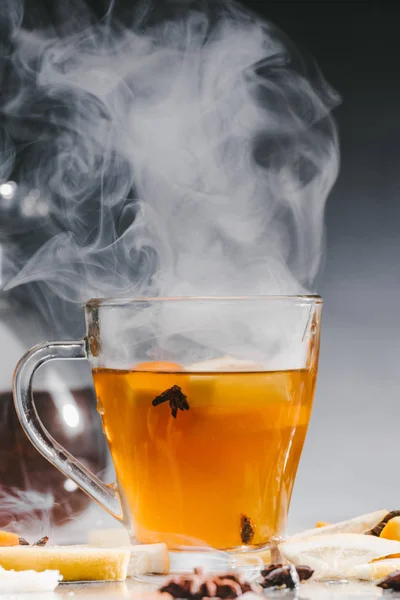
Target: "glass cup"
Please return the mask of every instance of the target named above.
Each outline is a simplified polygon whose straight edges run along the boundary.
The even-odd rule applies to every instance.
[[[89,301],[85,306],[87,334],[83,341],[49,342],[34,347],[22,358],[15,371],[13,388],[16,411],[25,433],[39,452],[126,527],[134,543],[165,542],[170,551],[179,551],[179,556],[202,549],[239,553],[264,548],[284,536],[291,495],[311,413],[317,373],[322,301],[318,296],[258,296],[252,297],[97,299]],[[98,408],[116,472],[116,483],[109,485],[100,480],[50,436],[39,418],[32,397],[32,379],[39,366],[52,359],[87,359],[92,369]]]

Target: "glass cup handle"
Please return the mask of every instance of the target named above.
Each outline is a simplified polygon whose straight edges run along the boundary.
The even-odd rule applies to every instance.
[[[15,408],[23,430],[33,445],[44,457],[67,477],[74,481],[81,489],[110,513],[114,517],[119,520],[123,519],[119,495],[115,483],[110,485],[103,482],[86,467],[75,458],[54,439],[45,428],[38,415],[32,395],[32,385],[34,374],[39,367],[50,360],[80,359],[87,359],[85,347],[85,341],[78,341],[52,342],[39,344],[28,351],[19,362],[15,370],[13,380],[13,392]]]

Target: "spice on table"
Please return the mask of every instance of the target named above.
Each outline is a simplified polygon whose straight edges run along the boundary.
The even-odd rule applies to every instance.
[[[25,538],[21,537],[14,533],[5,531],[0,531],[0,547],[23,546],[31,546],[31,545]],[[45,546],[48,540],[48,536],[44,536],[32,545],[33,546]]]
[[[290,589],[294,589],[302,581],[309,579],[312,575],[313,571],[310,567],[304,566],[295,567],[294,565],[285,564],[281,564],[272,564],[265,567],[261,572],[262,581],[259,582],[262,588],[278,587],[282,587],[284,586]]]
[[[387,577],[383,579],[377,583],[377,586],[382,588],[383,589],[388,589],[396,591],[400,591],[400,570],[398,570]]]
[[[28,546],[30,545],[28,541],[24,538],[20,537],[17,539],[19,540],[19,544],[17,545]]]
[[[308,566],[304,565],[299,565],[301,566],[296,566],[296,570],[298,575],[301,582],[307,580],[311,578],[314,572],[315,571]]]
[[[41,547],[46,545],[48,541],[49,537],[47,536],[45,536],[43,537],[33,544],[33,546],[39,546]]]
[[[311,568],[305,565],[301,565],[295,567],[300,581],[305,581],[311,578],[314,572]],[[289,565],[282,563],[271,563],[273,564],[266,565],[261,572],[262,577],[266,578],[274,571],[278,569],[282,569],[284,567],[288,567]],[[268,584],[266,587],[270,587]],[[262,583],[260,584],[264,587]]]
[[[175,598],[191,600],[200,600],[203,598],[219,598],[223,600],[234,599],[247,592],[259,593],[261,590],[260,585],[243,581],[240,576],[234,573],[228,573],[216,575],[206,575],[202,569],[196,568],[193,575],[185,575],[173,577],[162,586],[158,591],[168,593]]]

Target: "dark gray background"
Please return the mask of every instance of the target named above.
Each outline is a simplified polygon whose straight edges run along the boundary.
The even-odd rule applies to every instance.
[[[290,519],[292,527],[308,526],[316,519],[339,519],[384,507],[395,508],[399,502],[400,485],[394,475],[397,471],[400,367],[399,276],[400,239],[399,230],[400,219],[399,184],[400,96],[399,73],[400,43],[398,28],[400,12],[398,2],[281,2],[264,2],[263,13],[280,26],[300,47],[305,47],[314,56],[326,78],[342,96],[342,104],[335,112],[339,130],[341,150],[341,172],[327,203],[327,243],[324,269],[317,288],[324,298],[322,343],[319,376],[313,416],[296,484]],[[263,3],[252,3],[261,9]]]

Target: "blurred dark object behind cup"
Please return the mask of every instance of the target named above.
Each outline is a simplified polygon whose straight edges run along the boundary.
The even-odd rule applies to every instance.
[[[32,343],[36,343],[43,336],[43,324],[33,308],[23,306],[10,296],[3,295],[0,300],[0,528],[12,528],[17,520],[19,530],[25,522],[28,530],[32,529],[32,518],[42,519],[52,529],[77,519],[89,506],[90,500],[73,482],[67,479],[35,450],[22,430],[15,412],[11,389],[12,373],[17,362]],[[72,367],[61,362],[54,368],[42,367],[43,372],[34,393],[38,414],[53,437],[98,475],[103,476],[106,469],[108,452],[101,428],[101,421],[96,409],[96,399],[91,383],[90,369],[84,364]]]

